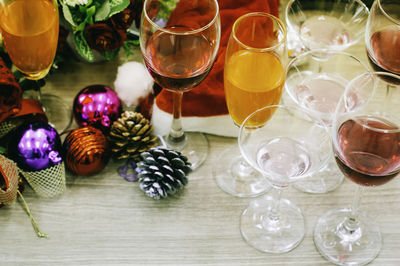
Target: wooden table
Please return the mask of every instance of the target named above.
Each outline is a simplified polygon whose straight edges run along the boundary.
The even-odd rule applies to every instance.
[[[136,183],[127,182],[117,174],[116,169],[123,162],[110,162],[102,172],[94,176],[86,177],[67,175],[67,191],[58,198],[46,199],[38,197],[28,186],[23,194],[42,230],[51,236],[47,239],[40,239],[35,235],[28,217],[19,202],[0,209],[0,265],[330,265],[320,255],[314,246],[312,237],[313,227],[318,217],[329,210],[349,206],[356,185],[346,180],[335,192],[319,195],[306,194],[291,187],[285,191],[284,197],[289,198],[302,209],[306,222],[306,235],[301,244],[293,251],[279,255],[264,254],[247,245],[239,233],[239,216],[251,199],[247,198],[236,198],[225,193],[218,188],[211,173],[219,153],[226,148],[237,145],[236,139],[208,135],[210,150],[209,156],[203,165],[189,176],[189,183],[179,195],[163,200],[155,201],[143,194]],[[400,257],[398,250],[400,243],[400,182],[395,179],[391,183],[366,191],[361,206],[380,224],[383,237],[383,246],[379,255],[370,265],[400,265]],[[91,65],[74,61],[65,66],[62,70],[52,75],[43,91],[62,95],[66,102],[72,105],[72,100],[79,91],[87,85],[98,84],[113,85],[118,66],[124,62],[120,59],[112,62]],[[364,43],[348,50],[366,62]]]

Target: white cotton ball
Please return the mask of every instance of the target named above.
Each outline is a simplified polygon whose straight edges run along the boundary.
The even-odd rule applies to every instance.
[[[116,92],[118,96],[124,104],[128,107],[134,105],[138,105],[139,98],[145,97],[153,92],[153,87],[154,81],[144,65],[138,62],[127,62],[120,66],[118,69],[116,80],[114,82],[114,87]]]

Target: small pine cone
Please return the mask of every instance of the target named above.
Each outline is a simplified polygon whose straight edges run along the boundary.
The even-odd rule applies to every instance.
[[[111,150],[114,156],[119,159],[124,159],[131,158],[136,160],[139,159],[141,153],[157,145],[157,136],[152,136],[153,127],[150,123],[148,119],[144,118],[142,114],[130,111],[125,111],[118,120],[114,121],[111,127],[109,135],[109,140],[112,146]]]
[[[138,163],[139,172],[138,176],[140,189],[145,192],[147,196],[157,199],[164,198],[175,193],[186,185],[188,181],[186,175],[191,172],[191,166],[186,157],[179,152],[165,148],[153,148],[148,151],[141,154],[142,161]]]

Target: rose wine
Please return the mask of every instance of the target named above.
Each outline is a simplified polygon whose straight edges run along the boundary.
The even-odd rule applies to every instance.
[[[157,31],[147,41],[144,53],[144,58],[148,69],[153,77],[160,86],[169,90],[175,90],[186,91],[198,85],[207,75],[212,65],[213,59],[214,48],[211,42],[203,34],[191,34],[187,35],[183,34],[189,28],[172,28],[165,28],[166,30],[181,31],[182,34],[173,34],[163,31]]]
[[[350,34],[346,29],[345,25],[337,18],[325,15],[320,15],[318,16],[313,16],[309,18],[301,25],[300,32],[301,39],[305,42],[306,46],[311,49],[314,48],[321,48],[321,46],[335,46],[339,47],[341,46],[345,47],[351,42],[351,38]]]
[[[389,121],[380,118],[368,116],[362,116],[355,119],[345,121],[340,127],[337,134],[337,150],[335,150],[335,157],[339,167],[346,176],[354,182],[364,186],[375,186],[384,184],[396,176],[400,170],[400,136],[399,127]]]
[[[400,28],[390,27],[381,31],[375,32],[372,36],[370,40],[370,46],[367,53],[371,64],[376,71],[381,71],[390,72],[399,75],[400,73]]]
[[[16,67],[29,78],[34,79],[39,79],[44,77],[50,68],[55,56],[57,47],[59,24],[58,10],[51,0],[16,0],[9,3],[1,10],[0,19],[0,26],[5,46],[10,57]]]
[[[244,50],[240,50],[227,59],[224,71],[224,83],[227,106],[231,117],[237,125],[241,125],[245,118],[258,109],[265,106],[278,104],[281,98],[282,90],[286,75],[285,70],[279,58],[274,53],[256,52]],[[270,117],[257,117],[255,116],[253,120],[248,122],[249,126],[258,124],[267,121]]]

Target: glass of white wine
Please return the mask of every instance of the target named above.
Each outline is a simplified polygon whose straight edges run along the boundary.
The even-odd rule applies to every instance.
[[[15,67],[28,79],[33,80],[38,80],[44,78],[47,74],[51,67],[56,54],[58,40],[59,26],[59,22],[58,5],[56,0],[5,0],[1,2],[0,19],[0,28],[6,50]],[[71,122],[71,109],[58,96],[47,94],[42,95],[39,90],[38,99],[41,103],[50,123],[60,132],[68,128]]]

